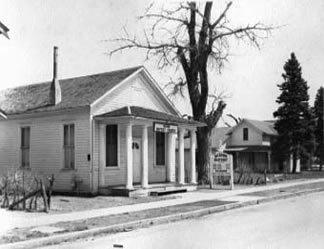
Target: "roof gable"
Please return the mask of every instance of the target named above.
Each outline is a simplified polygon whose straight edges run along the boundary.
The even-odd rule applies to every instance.
[[[45,111],[59,110],[90,105],[92,103],[99,98],[106,92],[112,89],[125,79],[139,70],[142,67],[135,67],[131,68],[125,69],[110,72],[86,76],[60,80],[60,84],[62,91],[62,102],[54,106],[50,104],[49,91],[51,82],[47,82],[38,84],[34,84],[0,91],[0,108],[7,114],[12,114],[29,113]]]
[[[243,119],[240,123],[227,132],[227,134],[233,133],[236,129],[245,123],[247,123],[258,131],[262,133],[264,133],[268,135],[272,135],[274,136],[278,135],[277,131],[274,129],[274,125],[273,122],[267,121],[262,121],[246,119]]]
[[[122,81],[122,82],[111,89],[101,96],[101,97],[91,104],[93,114],[96,115],[103,113],[109,112],[115,109],[122,108],[125,104],[129,105],[143,106],[141,107],[152,109],[157,111],[169,113],[175,115],[181,115],[180,113],[161,88],[158,84],[148,72],[145,67],[141,67],[136,73]]]
[[[101,97],[93,103],[91,105],[91,113],[94,115],[98,115],[104,113],[110,112],[114,110],[126,106],[124,105],[135,106],[139,106],[157,111],[171,114],[175,115],[179,115],[179,113],[163,92],[158,86],[156,82],[148,76],[147,71],[143,68],[136,73],[132,75],[119,84],[115,87],[107,92]]]

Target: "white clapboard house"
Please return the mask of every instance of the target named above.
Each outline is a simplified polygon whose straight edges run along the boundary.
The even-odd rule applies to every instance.
[[[195,189],[196,185],[195,154],[195,129],[205,124],[182,118],[178,111],[144,67],[135,67],[99,74],[59,80],[57,76],[57,48],[54,48],[54,76],[52,81],[38,84],[33,84],[0,91],[0,168],[2,174],[17,169],[27,170],[44,176],[55,175],[54,191],[72,192],[77,178],[81,192],[88,193],[123,194],[131,196],[146,194],[152,192]],[[184,134],[189,131],[191,135],[191,147],[190,160],[184,161]],[[186,171],[189,166],[190,172]]]

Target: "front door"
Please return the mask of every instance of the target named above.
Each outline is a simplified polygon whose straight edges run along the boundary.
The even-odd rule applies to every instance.
[[[139,139],[133,139],[132,149],[133,153],[133,182],[136,183],[140,183],[141,181],[141,140]]]

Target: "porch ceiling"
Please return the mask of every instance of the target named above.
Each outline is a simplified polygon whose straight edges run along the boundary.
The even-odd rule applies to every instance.
[[[271,151],[271,148],[268,146],[246,146],[242,147],[229,147],[225,149],[225,152],[267,152]]]
[[[142,118],[154,120],[167,122],[170,123],[183,124],[200,127],[205,125],[204,123],[186,119],[170,114],[157,111],[141,107],[135,106],[126,106],[121,108],[120,108],[110,112],[95,116],[95,118],[104,118],[123,117],[138,118]]]

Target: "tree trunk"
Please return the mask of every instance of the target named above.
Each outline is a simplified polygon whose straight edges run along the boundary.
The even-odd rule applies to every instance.
[[[202,127],[197,129],[197,155],[198,175],[198,183],[201,184],[205,184],[209,183],[209,167],[210,145],[210,132],[208,128],[209,127]]]
[[[48,212],[49,208],[48,207],[48,203],[46,191],[45,185],[41,182],[41,189],[42,195],[44,206],[44,211],[47,212]]]
[[[297,162],[299,158],[300,160],[300,156],[298,148],[297,150],[293,152],[293,166],[292,173],[296,173],[297,166]]]

